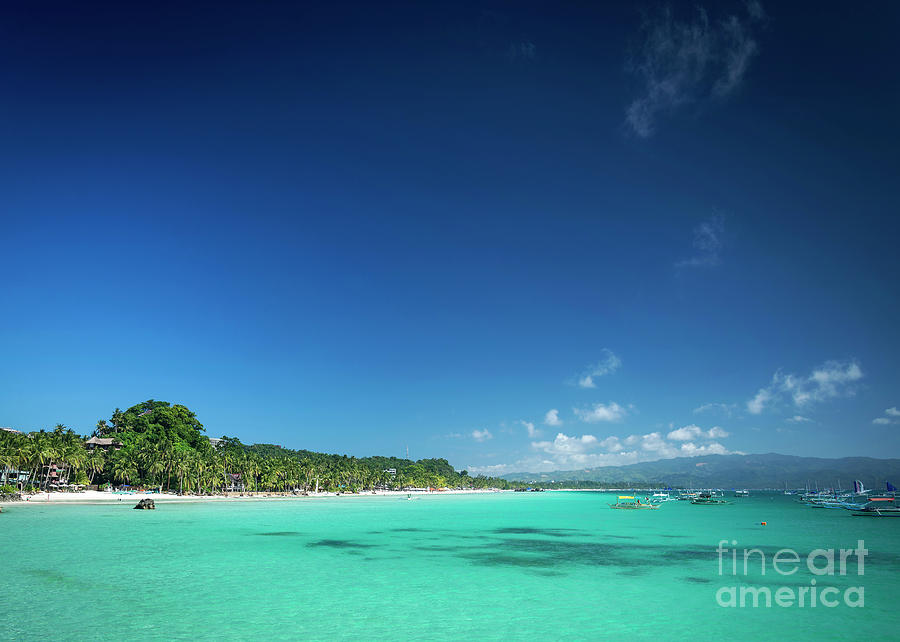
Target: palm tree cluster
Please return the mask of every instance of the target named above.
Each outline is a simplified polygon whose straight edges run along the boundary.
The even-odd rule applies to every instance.
[[[466,471],[458,472],[444,459],[427,459],[414,462],[407,459],[380,457],[359,458],[301,450],[297,451],[266,444],[244,445],[238,439],[223,437],[213,447],[193,413],[184,406],[150,400],[124,411],[116,409],[109,421],[99,421],[93,436],[107,439],[104,447],[87,448],[84,439],[61,424],[53,430],[26,434],[0,431],[0,470],[20,488],[47,489],[66,484],[107,484],[135,486],[179,493],[208,494],[226,491],[255,492],[300,492],[314,490],[353,492],[376,489],[433,488],[508,488],[515,485],[501,479],[468,476]]]

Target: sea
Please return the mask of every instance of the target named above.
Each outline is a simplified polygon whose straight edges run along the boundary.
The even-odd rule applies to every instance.
[[[0,639],[19,640],[343,640],[896,640],[900,634],[900,519],[854,517],[847,511],[809,508],[780,493],[756,493],[716,507],[669,501],[658,510],[610,510],[617,494],[598,492],[505,493],[467,495],[338,497],[275,501],[229,501],[198,503],[158,503],[155,511],[132,510],[133,501],[101,505],[6,506],[0,518],[0,579]]]

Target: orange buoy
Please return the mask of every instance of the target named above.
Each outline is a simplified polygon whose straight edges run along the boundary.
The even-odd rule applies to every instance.
[[[767,524],[768,523],[764,521],[760,523],[762,524],[760,525],[766,526]]]

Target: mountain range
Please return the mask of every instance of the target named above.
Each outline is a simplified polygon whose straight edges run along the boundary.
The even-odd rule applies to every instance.
[[[768,453],[766,454],[720,455],[667,459],[621,466],[609,466],[586,469],[540,473],[512,473],[503,476],[509,481],[530,482],[574,481],[613,484],[656,484],[690,488],[715,487],[720,488],[804,488],[808,483],[812,488],[816,483],[821,488],[840,486],[845,489],[852,488],[852,480],[861,480],[867,488],[884,489],[886,481],[891,481],[896,485],[900,479],[900,459],[879,459],[864,457],[851,457],[832,459],[804,457]]]

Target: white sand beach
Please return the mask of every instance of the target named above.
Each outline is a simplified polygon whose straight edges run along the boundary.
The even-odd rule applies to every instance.
[[[477,494],[504,492],[513,492],[492,489],[480,490],[459,490],[453,489],[440,491],[388,491],[382,490],[357,493],[311,492],[305,495],[299,494],[270,492],[250,493],[232,493],[216,495],[180,495],[172,493],[142,492],[119,493],[89,490],[74,492],[45,492],[33,494],[23,494],[23,501],[7,502],[0,502],[0,506],[8,505],[13,506],[59,504],[84,504],[137,503],[140,499],[148,498],[160,503],[217,502],[271,500],[287,501],[292,500],[306,500],[327,497],[339,497],[343,498],[385,496],[435,497],[444,495]]]

